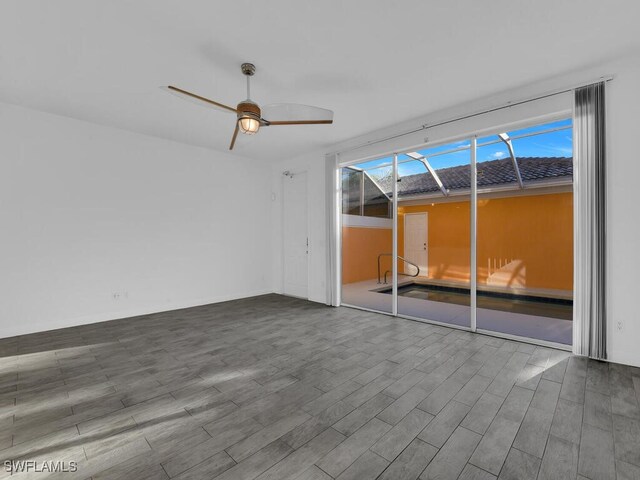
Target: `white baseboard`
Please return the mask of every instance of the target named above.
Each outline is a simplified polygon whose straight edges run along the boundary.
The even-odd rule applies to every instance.
[[[42,332],[119,319],[164,312],[240,299],[273,293],[271,289],[263,289],[250,292],[196,299],[185,301],[168,303],[161,306],[147,306],[129,309],[98,313],[71,318],[66,319],[33,321],[17,323],[7,328],[3,328],[0,334],[0,338],[8,338],[23,335]]]

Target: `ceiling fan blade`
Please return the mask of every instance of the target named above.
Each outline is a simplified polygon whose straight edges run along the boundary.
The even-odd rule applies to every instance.
[[[333,111],[317,107],[305,105],[297,104],[279,103],[281,104],[272,104],[261,107],[262,118],[270,125],[286,125],[309,124],[331,124],[333,121]]]
[[[299,120],[297,121],[275,121],[266,123],[266,126],[291,125],[301,125],[324,124],[331,124],[334,122],[331,120]]]
[[[201,96],[187,91],[174,86],[167,86],[165,87],[161,87],[162,89],[179,97],[183,99],[191,101],[201,106],[205,106],[235,113],[237,113],[236,109],[223,104]]]
[[[236,122],[235,128],[230,145],[229,150],[233,150],[236,140],[239,130],[238,122]]]

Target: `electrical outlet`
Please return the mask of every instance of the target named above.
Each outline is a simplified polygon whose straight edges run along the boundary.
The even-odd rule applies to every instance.
[[[620,332],[623,328],[623,323],[622,321],[618,321],[617,323],[617,327]]]
[[[120,296],[120,293],[118,292],[114,292],[112,295],[112,299],[115,301],[119,300]]]

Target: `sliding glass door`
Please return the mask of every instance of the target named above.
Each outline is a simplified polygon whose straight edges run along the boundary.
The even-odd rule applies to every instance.
[[[507,132],[478,139],[477,158],[478,186],[477,209],[477,256],[478,262],[477,329],[568,345],[572,343],[573,289],[573,251],[572,132],[571,119]]]
[[[398,229],[398,314],[414,318],[429,320],[464,327],[470,327],[470,222],[471,203],[469,195],[470,185],[470,144],[466,140],[411,152],[398,156],[398,199],[397,203]]]
[[[388,291],[392,275],[393,226],[392,218],[393,214],[390,193],[392,185],[393,166],[391,158],[383,158],[341,168],[342,194],[341,222],[342,226],[342,262],[341,266],[342,278],[341,293],[342,303],[385,313],[392,313],[392,296]]]
[[[545,342],[568,345],[572,344],[573,274],[572,121],[567,119],[438,145],[432,145],[395,155],[367,161],[341,167],[342,189],[342,303],[410,318]],[[394,238],[397,246],[397,282],[394,290]]]

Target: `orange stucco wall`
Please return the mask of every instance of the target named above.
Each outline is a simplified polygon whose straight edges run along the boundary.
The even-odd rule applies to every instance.
[[[386,228],[343,227],[342,248],[342,283],[350,283],[377,278],[377,258],[380,253],[390,253],[392,249],[392,229]],[[382,257],[381,266],[382,273],[391,267],[391,257]]]
[[[428,212],[428,266],[430,278],[463,281],[469,281],[470,265],[470,202],[457,202],[455,203],[439,203],[405,207],[399,207],[398,224],[398,251],[400,256],[404,256],[404,213]],[[398,264],[401,272],[404,265]]]
[[[573,286],[573,239],[572,192],[564,193],[478,200],[478,240],[477,244],[478,280],[481,284],[486,282],[489,273],[512,260],[518,260],[522,268],[520,282],[523,287],[562,290],[571,290]],[[404,254],[404,213],[428,212],[428,257],[429,277],[448,280],[469,281],[470,221],[469,202],[452,202],[400,207],[398,219],[398,246],[400,255]],[[343,232],[343,282],[347,283],[376,277],[375,260],[378,253],[389,250],[391,246],[391,232],[387,229],[379,229],[344,227]],[[493,266],[490,272],[489,263]]]
[[[573,289],[573,193],[569,193],[515,197],[500,199],[478,199],[478,281],[483,282],[487,279],[488,259],[520,259],[526,269],[525,287],[530,288],[543,288],[569,291]]]

